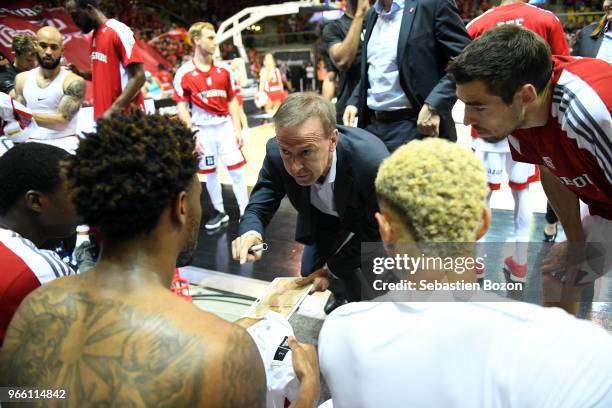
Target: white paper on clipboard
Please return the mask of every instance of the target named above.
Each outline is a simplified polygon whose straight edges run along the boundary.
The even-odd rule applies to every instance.
[[[265,293],[252,304],[242,317],[257,319],[264,318],[268,311],[273,311],[283,315],[287,320],[295,312],[311,290],[312,284],[302,287],[297,287],[296,282],[299,278],[275,278],[268,287]]]

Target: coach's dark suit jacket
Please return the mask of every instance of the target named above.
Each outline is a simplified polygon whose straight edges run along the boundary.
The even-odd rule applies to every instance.
[[[451,115],[451,110],[456,100],[454,82],[444,73],[450,58],[459,54],[471,40],[453,0],[406,0],[400,30],[397,53],[401,86],[415,110],[420,111],[423,104],[427,103],[437,109],[441,117],[440,136],[455,141],[457,137],[454,122]],[[353,94],[349,104],[357,106],[359,110],[359,127],[365,128],[370,120],[371,112],[367,107],[366,99],[369,86],[368,78],[367,47],[378,15],[372,7],[368,12],[365,23],[366,31],[361,56],[361,81]]]
[[[378,207],[374,183],[379,165],[389,154],[384,144],[370,133],[357,128],[337,126],[340,134],[337,146],[336,176],[334,187],[335,204],[342,226],[355,234],[362,241],[380,241],[377,223],[374,217]],[[253,230],[263,233],[279,206],[285,194],[298,212],[298,216],[295,239],[299,242],[309,245],[314,244],[313,234],[316,222],[310,200],[310,187],[299,186],[285,169],[280,154],[276,137],[267,142],[265,159],[256,184],[251,194],[249,203],[240,222],[240,234]]]
[[[572,55],[585,57],[596,58],[604,36],[603,30],[595,39],[590,36],[599,24],[599,22],[595,22],[581,29],[576,38],[576,42],[572,48]]]

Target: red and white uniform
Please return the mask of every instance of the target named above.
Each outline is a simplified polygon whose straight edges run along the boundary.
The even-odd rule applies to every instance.
[[[0,229],[0,264],[2,268],[0,275],[0,345],[4,339],[8,325],[21,302],[32,291],[46,283],[60,277],[75,274],[67,265],[63,263],[57,254],[52,251],[39,249],[30,241],[11,230]]]
[[[93,34],[90,41],[90,55],[92,66],[92,72],[94,103],[94,120],[98,119],[113,103],[123,91],[128,81],[127,66],[133,63],[143,63],[143,59],[132,30],[126,25],[114,19],[107,19]],[[130,103],[144,106],[144,96],[139,92]]]
[[[520,25],[536,33],[548,43],[554,55],[569,55],[569,49],[562,26],[555,14],[531,5],[520,2],[493,8],[473,20],[466,26],[471,37],[475,39],[491,28],[504,24],[515,24]],[[526,188],[528,184],[539,180],[539,173],[536,166],[524,163],[517,163],[511,157],[507,139],[497,143],[489,143],[480,138],[477,132],[472,128],[472,146],[487,170],[487,180],[491,190],[499,190],[501,183],[503,170],[506,169],[509,177],[509,184],[512,189],[519,190]]]
[[[31,111],[5,93],[0,92],[0,157],[9,149],[14,146],[14,142],[25,142],[29,136],[37,127],[32,115]]]
[[[554,71],[552,81],[553,91],[551,111],[546,126],[517,130],[508,138],[513,159],[517,161],[544,165],[584,202],[589,206],[590,214],[612,220],[612,121],[610,113],[612,109],[612,66],[608,63],[597,59],[553,56]]]
[[[26,106],[34,113],[57,114],[60,101],[64,96],[64,82],[70,71],[62,67],[59,73],[56,77],[49,85],[44,88],[39,87],[36,78],[40,68],[35,68],[27,73],[23,88],[23,95],[26,101]],[[76,133],[77,124],[77,115],[75,115],[63,131],[40,126],[30,135],[28,141],[53,145],[63,149],[74,155],[80,141]]]
[[[466,27],[470,36],[474,39],[478,37],[488,30],[497,26],[504,24],[515,24],[520,25],[534,32],[544,39],[549,45],[553,55],[569,55],[569,49],[561,23],[554,13],[528,4],[519,2],[507,5],[496,7],[489,10],[471,21]]]
[[[281,101],[285,99],[287,95],[283,90],[282,79],[282,75],[279,69],[276,68],[271,78],[266,80],[264,84],[264,89],[270,101]]]
[[[198,136],[204,145],[205,154],[200,157],[200,173],[211,173],[216,171],[218,157],[229,170],[233,170],[242,167],[246,162],[236,142],[234,127],[229,114],[229,102],[235,97],[234,80],[231,69],[228,65],[211,62],[210,69],[205,72],[198,69],[193,61],[185,62],[177,71],[174,80],[174,100],[178,102],[190,102],[192,111],[192,126],[198,130]]]

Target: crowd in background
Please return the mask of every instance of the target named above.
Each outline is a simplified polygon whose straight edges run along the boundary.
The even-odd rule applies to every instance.
[[[263,2],[229,2],[221,3],[217,12],[214,2],[164,0],[155,2],[140,0],[121,1],[117,0],[103,1],[103,6],[108,14],[115,17],[133,29],[137,37],[146,41],[168,62],[167,71],[173,75],[180,65],[192,55],[192,47],[187,38],[185,27],[195,21],[209,21],[217,28],[222,21],[239,11],[239,7]],[[283,45],[315,42],[315,51],[312,62],[305,61],[301,66],[290,67],[284,60],[277,61],[285,86],[289,91],[300,90],[320,89],[329,65],[323,62],[325,53],[320,34],[327,20],[313,18],[312,13],[287,16],[271,17],[266,20],[262,31],[255,33],[248,30],[242,34],[247,53],[249,73],[250,78],[259,78],[264,54],[259,49],[277,45]],[[600,0],[569,0],[564,2],[567,15],[561,18],[568,42],[571,48],[579,29],[599,19]],[[457,5],[463,19],[468,22],[490,9],[497,3],[489,0],[456,0]],[[230,41],[220,45],[221,57],[224,61],[240,56],[235,46]],[[46,0],[45,5],[49,7],[64,7],[65,0]],[[547,9],[553,8],[550,4],[544,3],[537,6]],[[167,35],[178,30],[183,31],[185,35]]]

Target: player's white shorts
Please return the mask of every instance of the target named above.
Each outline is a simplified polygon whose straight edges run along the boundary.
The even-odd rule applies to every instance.
[[[71,135],[55,138],[28,138],[27,142],[33,142],[45,144],[55,146],[60,148],[66,151],[71,155],[75,155],[79,144],[79,137],[76,135]]]
[[[215,172],[219,160],[223,163],[228,170],[235,170],[247,163],[241,151],[238,147],[236,143],[234,128],[232,122],[228,120],[220,123],[194,127],[198,130],[197,136],[202,142],[204,146],[204,155],[200,156],[199,169],[199,174],[206,174]]]
[[[491,190],[499,190],[501,185],[504,168],[508,175],[510,189],[519,190],[525,189],[531,183],[539,180],[539,169],[535,164],[517,162],[512,159],[507,140],[504,140],[498,143],[488,143],[479,138],[474,138],[472,144],[476,154],[486,168],[487,174],[487,181]]]

